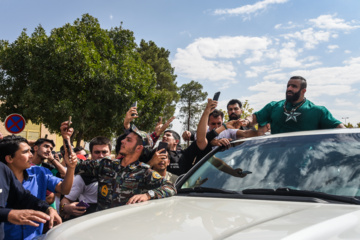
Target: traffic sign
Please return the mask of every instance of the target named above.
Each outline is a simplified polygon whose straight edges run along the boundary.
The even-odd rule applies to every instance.
[[[15,114],[11,114],[5,118],[5,127],[7,131],[13,134],[17,134],[23,131],[25,127],[25,123],[26,123],[24,118],[22,115],[14,113]]]

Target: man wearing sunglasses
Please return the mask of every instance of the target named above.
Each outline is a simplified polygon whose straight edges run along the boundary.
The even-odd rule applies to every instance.
[[[95,211],[97,206],[98,182],[95,177],[89,177],[81,174],[76,176],[75,176],[73,185],[71,190],[69,194],[64,196],[64,197],[61,201],[60,208],[60,212],[65,221],[85,214],[91,213]],[[99,136],[100,137],[96,137],[90,141],[90,146],[91,160],[101,159],[111,154],[111,142],[108,138]],[[76,206],[80,203],[76,200],[83,201],[90,205],[90,207],[86,209],[86,207],[80,206]]]

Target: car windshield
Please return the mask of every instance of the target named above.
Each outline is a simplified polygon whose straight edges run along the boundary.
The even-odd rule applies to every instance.
[[[235,146],[227,150],[216,152],[182,184],[181,189],[200,187],[221,189],[240,192],[246,189],[272,189],[285,188],[321,192],[334,195],[353,197],[360,197],[359,187],[360,183],[360,149],[359,134],[329,134],[327,135],[318,135],[263,138],[232,144]]]

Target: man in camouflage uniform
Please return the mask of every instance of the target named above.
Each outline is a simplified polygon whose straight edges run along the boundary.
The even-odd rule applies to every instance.
[[[156,199],[172,196],[176,194],[176,190],[173,184],[161,177],[160,174],[150,168],[150,166],[139,161],[140,156],[144,153],[144,150],[148,151],[152,146],[152,139],[144,132],[140,131],[133,125],[130,132],[123,141],[119,153],[125,157],[121,159],[112,160],[108,158],[104,158],[99,160],[87,161],[79,161],[78,168],[86,174],[94,176],[98,178],[98,210],[102,210],[113,207]]]

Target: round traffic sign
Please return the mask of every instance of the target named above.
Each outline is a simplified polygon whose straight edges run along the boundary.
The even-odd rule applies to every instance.
[[[14,113],[15,114],[11,114],[5,118],[5,127],[7,131],[13,134],[17,134],[23,131],[25,127],[25,123],[26,123],[24,118],[22,115]]]

